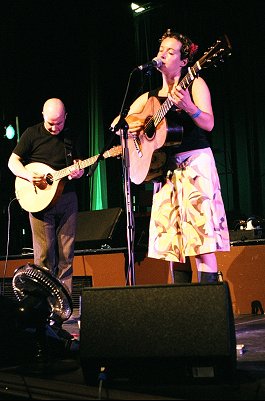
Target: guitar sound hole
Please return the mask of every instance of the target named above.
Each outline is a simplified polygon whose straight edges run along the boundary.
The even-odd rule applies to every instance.
[[[154,123],[152,117],[149,117],[149,118],[146,123],[145,126],[145,133],[146,137],[148,140],[152,140],[154,136],[155,132],[155,128]]]
[[[52,174],[48,173],[46,176],[46,182],[50,185],[54,184],[53,183],[53,178]]]

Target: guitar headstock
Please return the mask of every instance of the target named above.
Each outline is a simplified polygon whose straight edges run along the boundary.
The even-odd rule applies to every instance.
[[[230,56],[232,52],[232,48],[228,36],[225,34],[217,40],[204,54],[199,60],[198,62],[199,62],[201,68],[207,68],[211,65],[217,67],[219,63],[225,62],[225,58]]]

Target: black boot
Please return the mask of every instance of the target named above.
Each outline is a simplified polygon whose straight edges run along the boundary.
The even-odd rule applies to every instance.
[[[218,273],[201,272],[200,277],[200,283],[218,283]]]
[[[170,261],[170,268],[172,276],[173,282],[174,284],[187,283],[191,283],[192,281],[192,269],[190,259],[191,258],[187,257],[185,263],[176,262]]]
[[[186,271],[174,270],[174,284],[185,283],[191,283],[192,281],[192,271]]]

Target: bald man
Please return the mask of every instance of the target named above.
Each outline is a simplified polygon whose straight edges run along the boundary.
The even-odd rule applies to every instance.
[[[39,266],[48,268],[50,272],[58,278],[71,296],[72,290],[72,281],[74,250],[78,204],[74,180],[82,177],[84,170],[78,164],[79,156],[76,149],[74,138],[70,130],[66,125],[67,114],[63,102],[57,98],[50,98],[44,104],[42,113],[43,121],[26,129],[21,136],[8,161],[8,166],[15,176],[22,178],[29,183],[27,190],[23,189],[16,193],[18,200],[23,208],[28,211],[32,234],[34,257],[34,264]],[[47,180],[47,174],[51,173],[52,177],[55,172],[64,169],[68,166],[72,166],[62,180]]]

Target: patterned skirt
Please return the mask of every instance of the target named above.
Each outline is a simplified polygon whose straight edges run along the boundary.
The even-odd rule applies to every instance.
[[[148,257],[184,263],[186,256],[192,256],[219,251],[230,251],[230,245],[229,234],[224,206],[221,194],[220,182],[213,155],[210,148],[179,154],[176,159],[177,167],[170,175],[169,173],[165,184],[154,184],[154,192],[149,231],[149,238]]]

